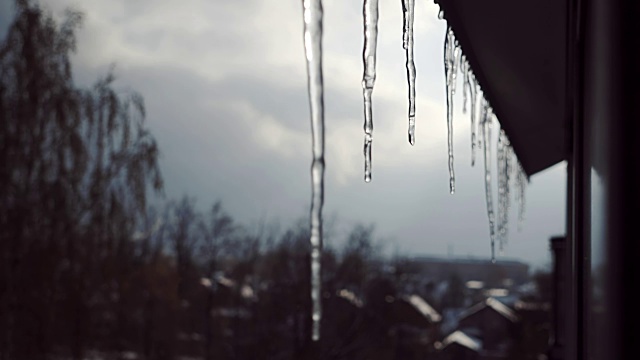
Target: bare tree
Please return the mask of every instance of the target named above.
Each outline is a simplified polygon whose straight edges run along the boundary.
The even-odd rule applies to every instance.
[[[40,358],[51,351],[54,343],[67,345],[74,358],[80,358],[94,329],[88,307],[94,302],[100,303],[117,277],[117,272],[103,272],[106,263],[120,254],[130,254],[129,236],[135,228],[136,217],[144,209],[149,185],[160,191],[162,180],[157,164],[158,147],[144,124],[145,111],[142,97],[135,93],[119,94],[113,89],[114,76],[110,72],[90,89],[78,88],[73,81],[69,54],[75,50],[75,33],[82,20],[81,12],[69,11],[63,23],[58,25],[49,14],[29,0],[17,0],[16,16],[0,46],[0,249],[2,264],[0,280],[0,354],[2,358]]]

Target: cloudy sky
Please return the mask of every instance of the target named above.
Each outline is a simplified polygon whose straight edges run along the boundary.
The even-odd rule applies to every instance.
[[[306,214],[310,199],[311,140],[302,36],[302,1],[214,0],[46,0],[42,3],[57,15],[70,5],[85,12],[85,22],[78,36],[78,50],[74,57],[76,81],[87,86],[114,64],[119,87],[141,91],[147,105],[148,124],[160,144],[167,197],[174,198],[185,194],[196,197],[199,205],[205,208],[218,198],[237,219],[249,223],[264,219],[279,221],[285,225]],[[377,234],[387,250],[411,254],[445,255],[451,249],[456,256],[490,257],[489,234],[485,204],[482,162],[471,168],[469,116],[461,114],[461,94],[457,94],[454,123],[456,195],[449,195],[448,184],[443,49],[445,22],[437,19],[438,7],[431,1],[416,2],[415,53],[417,72],[416,146],[407,144],[407,92],[402,43],[402,8],[399,0],[380,0],[377,79],[373,95],[374,109],[373,182],[363,183],[363,113],[361,82],[362,18],[360,1],[325,0],[324,68],[327,140],[325,218],[339,218],[337,228],[346,228],[358,222],[375,223]],[[565,165],[561,164],[532,177],[527,192],[526,219],[518,233],[515,208],[511,213],[511,232],[506,257],[526,260],[539,267],[549,263],[548,237],[564,233],[565,185]],[[3,0],[3,14],[10,0]]]

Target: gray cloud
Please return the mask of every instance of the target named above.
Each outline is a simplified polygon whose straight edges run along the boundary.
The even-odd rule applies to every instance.
[[[117,63],[118,86],[136,88],[146,99],[149,124],[162,149],[161,162],[169,198],[186,194],[197,197],[200,206],[206,206],[219,197],[236,217],[247,222],[266,215],[287,222],[305,215],[310,196],[310,132],[301,34],[300,3],[247,1],[190,1],[96,1],[81,4],[87,13],[86,23],[79,35],[79,51],[74,60],[78,82],[86,84],[105,72],[111,62]],[[326,217],[337,214],[346,226],[355,222],[375,222],[380,236],[389,240],[388,251],[397,246],[406,253],[445,254],[450,244],[458,255],[488,256],[490,250],[481,160],[475,168],[470,168],[469,119],[460,112],[461,95],[456,100],[455,144],[457,191],[453,196],[448,193],[447,155],[441,55],[444,24],[436,20],[437,9],[432,5],[417,5],[416,56],[418,63],[418,104],[417,145],[411,148],[406,141],[406,88],[400,28],[400,4],[381,2],[379,75],[374,95],[374,181],[368,184],[363,183],[361,75],[361,15],[357,3],[326,0],[325,70],[327,117],[327,156]],[[564,174],[562,165],[534,177],[528,192],[527,220],[521,233],[515,231],[517,221],[512,221],[511,241],[506,254],[540,264],[547,262],[547,237],[564,231]],[[55,12],[63,9],[70,1],[58,0],[49,3]]]

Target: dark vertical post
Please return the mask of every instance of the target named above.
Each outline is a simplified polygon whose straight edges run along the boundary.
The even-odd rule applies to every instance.
[[[566,315],[567,308],[566,285],[566,275],[565,273],[567,260],[567,242],[566,237],[555,237],[550,239],[550,245],[553,256],[553,302],[552,333],[551,346],[549,352],[549,360],[558,360],[563,359],[563,355],[566,337]]]
[[[575,27],[576,18],[575,5],[579,0],[566,0],[566,40],[565,89],[566,93],[565,114],[565,125],[567,170],[566,229],[566,237],[562,242],[567,249],[566,261],[561,261],[556,252],[556,267],[554,276],[559,277],[562,272],[564,283],[560,288],[558,282],[554,283],[555,300],[554,321],[558,332],[554,337],[553,355],[552,359],[577,360],[576,350],[577,346],[577,312],[575,307],[570,305],[576,303],[577,295],[575,257],[580,239],[580,233],[576,229],[576,217],[579,213],[576,200],[579,192],[579,185],[576,177],[581,166],[579,154],[575,152],[580,149],[576,145],[576,136],[581,134],[576,128],[581,126],[577,124],[576,101],[578,93],[576,86],[576,67],[577,53],[575,45],[576,36]],[[563,291],[565,296],[560,297]]]
[[[569,205],[571,209],[569,221],[570,226],[571,256],[571,290],[572,296],[570,308],[571,313],[570,332],[570,344],[571,350],[567,353],[570,359],[586,359],[588,354],[589,310],[590,248],[591,192],[589,154],[589,127],[584,118],[584,60],[584,27],[583,0],[569,0],[567,44],[568,42],[567,71],[568,82],[567,86],[569,94],[568,98],[571,139],[570,163],[571,201]]]
[[[585,114],[591,127],[597,131],[592,153],[603,160],[598,170],[604,184],[604,217],[603,221],[606,245],[605,296],[606,309],[609,316],[602,332],[605,336],[599,340],[605,346],[602,359],[626,359],[637,358],[637,341],[640,312],[634,292],[640,278],[640,248],[637,235],[640,224],[637,217],[640,212],[640,200],[635,189],[640,183],[640,94],[638,89],[640,56],[640,20],[640,2],[631,0],[586,0],[588,9],[587,43],[585,81],[585,102],[590,108]]]

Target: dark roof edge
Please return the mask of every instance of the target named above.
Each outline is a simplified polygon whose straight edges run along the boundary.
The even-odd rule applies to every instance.
[[[505,131],[509,139],[511,146],[518,157],[518,161],[522,166],[525,173],[528,178],[538,172],[545,170],[546,168],[537,169],[532,166],[524,156],[519,156],[519,154],[524,154],[525,150],[515,131],[509,123],[500,119],[506,119],[501,117],[502,111],[500,103],[495,96],[482,68],[478,63],[471,43],[465,31],[455,31],[464,29],[462,22],[457,15],[455,3],[451,1],[446,1],[434,0],[434,3],[440,6],[441,11],[443,11],[443,18],[452,29],[460,47],[464,55],[470,66],[472,71],[482,90],[484,97],[489,103],[500,124],[501,128]],[[555,165],[554,163],[548,167]]]

